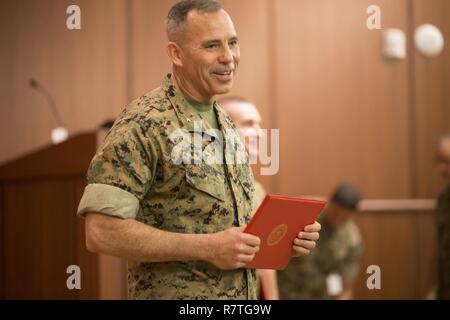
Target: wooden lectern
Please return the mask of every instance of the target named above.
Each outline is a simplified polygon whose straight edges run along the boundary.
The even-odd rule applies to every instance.
[[[60,144],[47,147],[0,166],[0,299],[125,299],[127,295],[126,282],[126,263],[117,258],[89,253],[85,245],[84,221],[76,216],[77,207],[86,185],[86,171],[100,141],[104,138],[104,131],[77,135]],[[72,273],[67,273],[68,267],[74,265],[79,266],[81,271],[81,289],[68,289],[67,282]]]

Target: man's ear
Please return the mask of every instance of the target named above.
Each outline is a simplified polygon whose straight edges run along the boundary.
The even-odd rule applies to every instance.
[[[182,67],[183,66],[181,48],[174,42],[168,42],[167,47],[167,52],[174,65],[178,67]]]

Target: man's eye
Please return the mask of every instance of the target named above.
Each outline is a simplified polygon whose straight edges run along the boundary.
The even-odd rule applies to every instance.
[[[218,45],[216,44],[210,44],[206,45],[206,48],[209,49],[214,49],[218,47]]]
[[[236,40],[232,40],[234,41],[230,41],[229,45],[231,46],[229,47],[235,47],[238,43],[238,41]]]

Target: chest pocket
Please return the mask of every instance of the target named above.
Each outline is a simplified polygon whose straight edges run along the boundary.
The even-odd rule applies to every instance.
[[[223,174],[215,168],[206,164],[202,163],[197,165],[186,165],[186,180],[188,185],[193,188],[209,195],[219,200],[224,201],[226,200],[225,178]]]

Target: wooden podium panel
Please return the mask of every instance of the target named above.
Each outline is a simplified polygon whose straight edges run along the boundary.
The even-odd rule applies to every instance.
[[[1,234],[0,257],[0,298],[5,299],[117,299],[126,298],[125,272],[125,262],[120,259],[89,253],[85,246],[84,221],[76,216],[76,211],[86,183],[86,171],[97,147],[98,133],[87,133],[75,136],[63,143],[45,148],[8,163],[0,167],[0,226]],[[81,290],[68,290],[66,283],[68,277],[67,268],[72,265],[80,266],[81,273]]]

